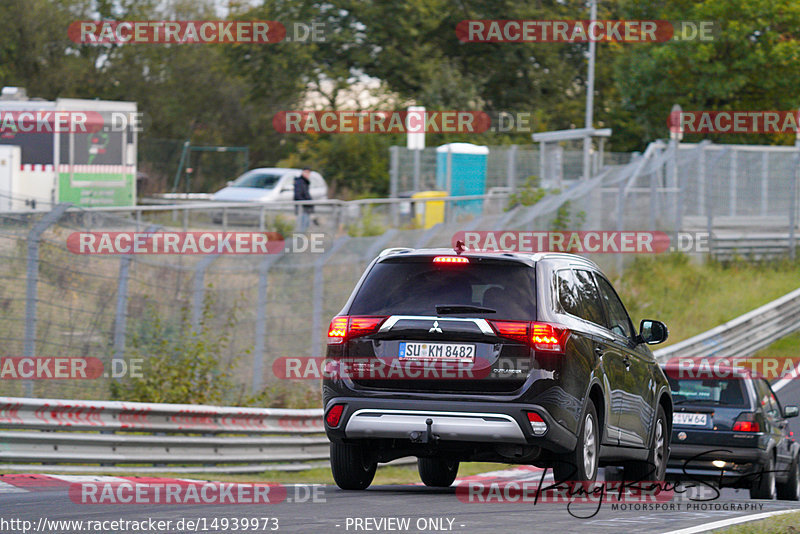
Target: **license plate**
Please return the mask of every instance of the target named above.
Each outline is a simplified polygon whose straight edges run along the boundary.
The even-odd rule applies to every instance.
[[[673,425],[694,426],[707,426],[708,415],[703,413],[691,413],[679,412],[673,414]]]
[[[475,345],[465,344],[439,343],[428,343],[400,342],[398,357],[403,359],[418,360],[453,361],[462,362],[473,362],[475,358]]]

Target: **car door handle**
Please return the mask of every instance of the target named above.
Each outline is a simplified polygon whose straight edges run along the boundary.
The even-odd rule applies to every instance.
[[[629,370],[631,366],[631,362],[630,357],[626,355],[623,359],[623,362],[626,368],[626,370]]]
[[[602,357],[604,354],[604,350],[602,346],[598,345],[594,348],[595,353],[598,357]]]

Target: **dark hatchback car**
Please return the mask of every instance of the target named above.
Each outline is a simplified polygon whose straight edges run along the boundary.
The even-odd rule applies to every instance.
[[[712,373],[682,369],[677,363],[668,365],[664,368],[671,386],[675,410],[673,418],[672,451],[668,464],[668,477],[683,480],[721,483],[725,487],[748,488],[752,498],[800,500],[800,445],[793,438],[787,419],[799,415],[797,406],[782,407],[767,380],[753,377],[744,370],[715,365]]]
[[[595,480],[599,465],[624,465],[628,480],[655,480],[664,478],[673,406],[667,381],[647,346],[667,338],[667,328],[658,321],[643,321],[637,334],[624,307],[610,283],[593,262],[572,254],[458,253],[445,249],[390,249],[380,254],[368,267],[340,313],[332,320],[328,335],[327,357],[350,370],[330,374],[322,381],[326,432],[330,440],[332,472],[337,485],[345,489],[365,489],[372,481],[377,463],[416,455],[422,481],[428,486],[449,486],[455,479],[460,461],[488,461],[553,467],[556,480]]]

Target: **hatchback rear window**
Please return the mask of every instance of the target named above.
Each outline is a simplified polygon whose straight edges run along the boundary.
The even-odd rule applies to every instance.
[[[738,407],[745,407],[749,406],[743,379],[678,379],[668,376],[669,381],[672,392],[674,404],[699,404]]]
[[[350,315],[418,315],[437,316],[436,306],[456,305],[473,306],[490,309],[495,312],[470,312],[466,315],[496,319],[519,320],[535,320],[534,269],[525,265],[499,261],[479,262],[474,260],[467,264],[436,264],[430,257],[411,261],[385,261],[375,265],[357,294],[350,309]]]

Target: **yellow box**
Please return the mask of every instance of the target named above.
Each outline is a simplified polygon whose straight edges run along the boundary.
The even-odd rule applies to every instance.
[[[415,202],[414,205],[415,218],[416,224],[426,229],[432,227],[437,224],[445,222],[445,201],[429,201],[427,202]],[[411,195],[411,199],[423,199],[448,197],[447,191],[421,191]]]

